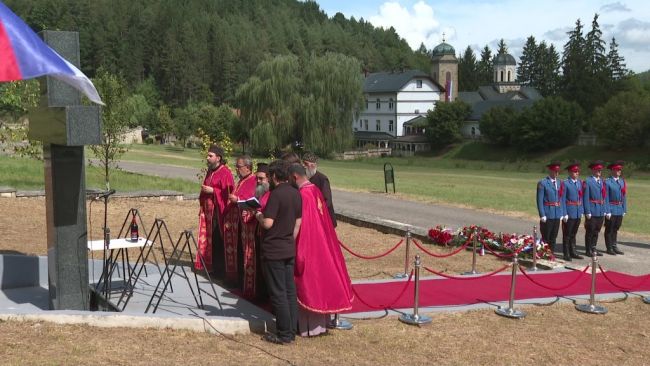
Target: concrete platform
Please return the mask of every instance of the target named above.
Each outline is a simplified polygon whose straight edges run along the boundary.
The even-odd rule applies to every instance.
[[[190,268],[185,268],[195,293],[197,279],[203,302],[203,308],[198,307],[187,280],[179,266],[171,278],[172,292],[168,289],[154,314],[152,307],[146,312],[148,304],[161,277],[158,267],[152,264],[147,265],[147,277],[142,270],[141,278],[137,281],[132,295],[122,312],[95,311],[49,311],[49,301],[47,277],[47,257],[41,257],[17,255],[0,255],[0,320],[49,321],[66,324],[84,324],[106,327],[142,327],[169,328],[230,334],[245,334],[252,331],[260,333],[274,327],[273,318],[271,314],[215,284],[214,289],[206,278],[198,275],[196,281]],[[111,291],[108,301],[117,306],[124,286],[121,265],[114,275],[111,284]],[[88,267],[91,286],[100,279],[102,271],[102,260],[90,259]],[[123,308],[124,302],[121,302],[119,307]]]

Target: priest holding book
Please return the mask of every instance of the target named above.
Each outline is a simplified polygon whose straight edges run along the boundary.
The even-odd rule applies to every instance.
[[[234,189],[228,197],[228,204],[225,210],[224,217],[225,280],[230,284],[238,284],[243,293],[244,297],[251,298],[255,295],[254,285],[255,281],[254,265],[255,257],[255,237],[257,222],[248,210],[241,210],[238,200],[245,201],[255,196],[256,180],[252,168],[252,159],[245,154],[236,158],[236,165],[238,180]]]

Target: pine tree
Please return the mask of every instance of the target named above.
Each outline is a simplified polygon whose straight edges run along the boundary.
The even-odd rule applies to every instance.
[[[543,40],[538,47],[538,52],[543,55],[540,59],[539,64],[535,67],[539,69],[539,78],[536,82],[535,86],[542,95],[546,97],[557,95],[560,81],[560,57],[558,53],[555,49],[554,44],[547,47]]]
[[[592,29],[586,34],[585,44],[588,76],[590,79],[590,97],[589,102],[582,107],[591,112],[595,108],[604,104],[609,99],[612,84],[612,80],[609,71],[605,47],[606,43],[602,38],[602,33],[598,21],[598,14],[595,14],[592,23]]]
[[[502,54],[506,54],[508,53],[508,49],[506,44],[503,38],[499,41],[498,47],[497,45],[498,49],[497,55]]]
[[[583,25],[579,18],[573,31],[568,31],[569,39],[564,46],[562,62],[563,77],[562,82],[562,94],[564,98],[570,101],[576,101],[581,107],[585,108],[589,104],[590,94],[590,76],[586,64],[587,62],[585,39],[583,35]]]
[[[609,48],[610,48],[609,52],[607,56],[608,67],[611,78],[615,81],[621,80],[625,76],[630,72],[626,68],[625,61],[623,57],[619,55],[618,50],[618,45],[616,42],[615,38],[612,38]]]
[[[465,51],[463,55],[459,58],[459,91],[473,91],[477,89],[479,85],[478,82],[478,67],[476,57],[472,49],[469,45]]]
[[[527,38],[526,44],[524,45],[517,70],[517,81],[523,85],[538,87],[533,72],[535,67],[539,67],[538,63],[537,46],[535,38],[532,35]]]
[[[478,85],[486,85],[491,84],[494,80],[494,70],[492,57],[492,53],[489,47],[486,45],[481,52],[481,59],[478,63],[477,67],[478,71]]]

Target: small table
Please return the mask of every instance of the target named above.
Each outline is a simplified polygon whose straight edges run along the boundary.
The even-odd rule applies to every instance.
[[[126,270],[130,278],[132,269],[129,259],[128,249],[133,248],[139,248],[141,252],[145,247],[152,246],[153,242],[145,238],[139,237],[137,241],[133,241],[129,238],[119,238],[111,239],[107,248],[105,248],[105,240],[93,240],[87,242],[87,247],[89,251],[101,251],[108,249],[110,252],[106,273],[103,272],[102,275],[96,285],[98,287],[104,278],[111,278],[115,269],[117,261],[121,257],[122,264],[123,280],[126,284],[127,275]],[[135,268],[138,263],[136,262],[133,268]],[[104,282],[112,282],[107,280]]]

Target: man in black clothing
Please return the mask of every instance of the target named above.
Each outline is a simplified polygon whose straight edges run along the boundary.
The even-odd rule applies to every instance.
[[[263,339],[273,343],[284,344],[294,342],[297,329],[297,302],[294,278],[295,255],[296,251],[295,240],[300,227],[302,214],[302,201],[298,190],[288,183],[290,163],[278,159],[269,165],[269,173],[271,180],[271,193],[263,212],[257,211],[255,217],[264,229],[261,246],[263,267],[267,288],[276,318],[276,334],[266,334]]]
[[[330,184],[328,177],[319,171],[317,170],[318,162],[318,157],[314,154],[310,152],[303,153],[302,161],[307,173],[307,176],[310,182],[318,187],[323,195],[334,227],[336,227],[337,223],[333,206],[332,195]]]

